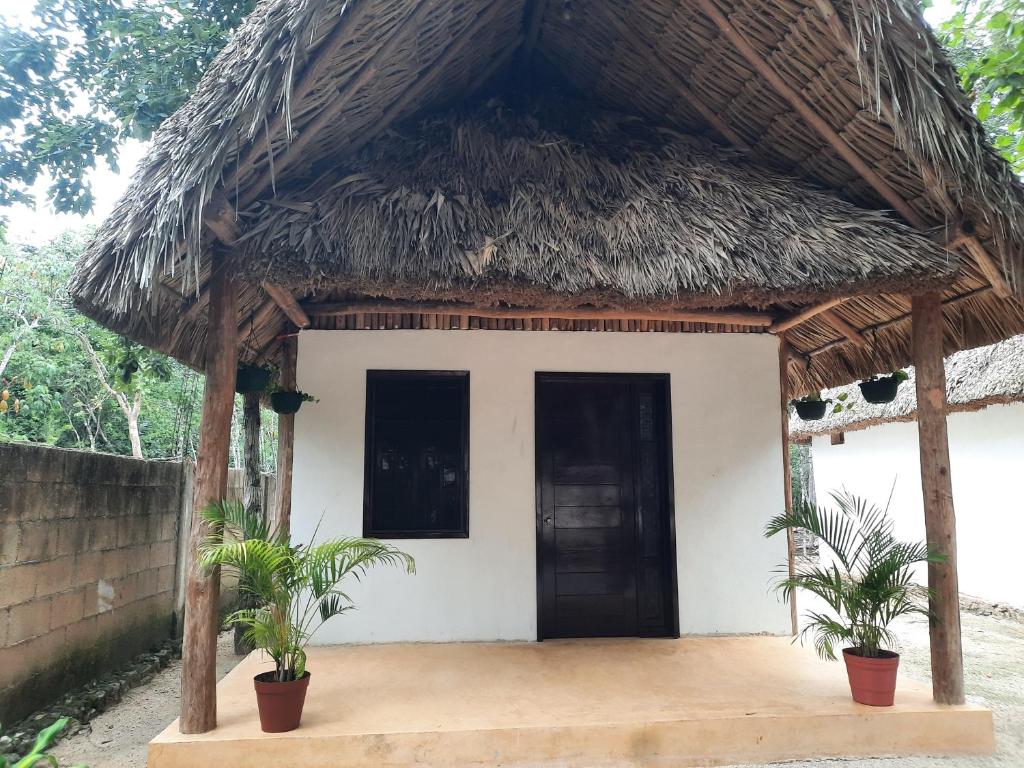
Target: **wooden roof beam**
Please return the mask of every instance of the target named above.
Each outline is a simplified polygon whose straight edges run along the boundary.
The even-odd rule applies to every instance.
[[[521,48],[523,44],[524,37],[520,35],[496,57],[476,76],[467,89],[466,93],[467,97],[471,96],[490,80],[492,76],[506,64]]]
[[[855,327],[840,316],[833,310],[827,310],[820,315],[820,319],[829,325],[835,330],[842,334],[850,342],[860,347],[866,347],[868,342],[864,335]]]
[[[1006,299],[1012,296],[1013,292],[1002,270],[985,247],[973,233],[965,230],[971,225],[965,223],[959,231],[954,241],[958,245],[964,248],[978,267],[980,272],[991,285],[997,296]],[[954,247],[952,242],[949,247]]]
[[[957,296],[951,297],[942,301],[943,307],[954,306],[962,302],[993,292],[992,286],[987,285]],[[911,320],[911,313],[907,312],[894,318],[877,323],[864,329],[864,332],[876,333],[885,329]],[[804,353],[809,359],[849,343],[848,339],[844,338],[828,342]]]
[[[860,71],[866,72],[869,80],[878,87],[878,104],[882,115],[894,129],[896,120],[891,95],[885,92],[879,76],[862,58],[851,33],[843,24],[831,0],[815,0],[815,4],[839,43],[846,51]],[[945,245],[949,248],[963,247],[1001,298],[1010,298],[1013,292],[1002,270],[975,235],[961,230]],[[921,173],[926,195],[934,200],[947,212],[954,213],[959,209],[947,191],[940,183],[941,176],[923,157],[917,161],[922,164]]]
[[[425,15],[437,5],[437,0],[421,0],[417,6],[403,21],[398,24],[386,42],[382,45],[363,63],[355,74],[302,130],[296,138],[273,164],[269,163],[266,168],[243,196],[239,207],[244,209],[260,198],[275,176],[297,157],[301,156],[307,146],[327,124],[334,120],[355,94],[376,76],[382,66],[395,51],[404,39],[403,32],[410,29],[414,30]]]
[[[233,208],[227,199],[217,191],[203,213],[203,223],[217,239],[226,246],[233,246],[241,237],[242,233],[238,226]],[[293,295],[287,290],[270,282],[264,282],[261,287],[278,308],[300,329],[309,328],[310,321]],[[179,318],[171,335],[171,346],[176,346],[179,338],[189,324],[196,319],[197,314],[206,306],[210,280],[198,292],[198,294]]]
[[[308,62],[295,86],[291,90],[291,94],[266,128],[266,147],[261,149],[259,139],[254,139],[243,156],[236,161],[234,168],[225,179],[223,187],[230,190],[239,176],[254,166],[260,154],[272,152],[271,146],[285,128],[291,129],[289,112],[291,104],[299,102],[307,96],[328,68],[334,55],[350,40],[350,33],[366,15],[372,3],[359,3],[353,8],[349,7],[320,45],[314,52],[312,60]]]
[[[750,149],[749,144],[718,115],[705,104],[661,57],[658,51],[641,38],[628,23],[623,21],[611,4],[597,3],[595,8],[601,10],[616,29],[617,33],[639,52],[648,54],[645,58],[662,79],[675,88],[682,98],[686,100],[716,132],[734,147],[742,149]]]
[[[300,305],[291,292],[270,282],[263,282],[263,288],[267,294],[277,305],[286,316],[300,329],[310,328],[311,323],[310,318]]]
[[[698,5],[749,64],[784,98],[810,127],[814,130],[895,210],[907,221],[919,229],[927,229],[927,223],[854,149],[765,61],[715,4],[713,0],[697,0]]]
[[[871,85],[877,85],[879,90],[877,104],[880,114],[893,126],[895,117],[890,96],[882,93],[883,85],[878,74],[870,64],[861,57],[860,52],[852,35],[843,23],[831,0],[814,0],[819,12],[838,41],[856,65],[860,74],[865,75]]]
[[[819,315],[846,301],[846,298],[835,298],[818,304],[807,307],[787,317],[776,320],[769,326],[768,330],[773,333],[777,334],[782,333]]]
[[[546,11],[549,0],[534,0],[531,5],[528,18],[523,20],[526,22],[525,33],[525,37],[522,44],[522,48],[524,53],[523,61],[526,66],[530,65],[535,48],[539,37],[541,25]]]
[[[543,319],[547,318],[589,320],[649,320],[675,322],[696,322],[767,328],[772,324],[772,316],[764,312],[719,310],[664,310],[654,311],[598,308],[571,308],[565,309],[478,307],[455,304],[433,304],[402,302],[307,302],[302,305],[307,314],[313,317],[384,313],[414,313],[458,315],[500,319]]]
[[[483,11],[457,39],[451,42],[427,70],[421,73],[414,83],[386,109],[373,128],[364,131],[353,141],[345,147],[345,151],[352,155],[372,140],[390,125],[408,104],[413,101],[429,87],[449,63],[463,53],[468,45],[477,42],[477,38],[502,7],[502,3],[496,2]]]

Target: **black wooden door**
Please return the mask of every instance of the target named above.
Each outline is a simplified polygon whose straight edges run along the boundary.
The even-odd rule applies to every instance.
[[[540,637],[663,636],[677,634],[674,580],[674,548],[670,512],[667,378],[653,376],[537,374],[538,559]]]

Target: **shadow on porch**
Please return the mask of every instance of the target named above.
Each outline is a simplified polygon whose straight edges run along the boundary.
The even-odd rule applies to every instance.
[[[201,764],[232,768],[262,764],[317,766],[595,766],[602,765],[685,766],[816,757],[989,752],[994,748],[991,712],[981,707],[936,705],[927,687],[902,678],[893,708],[872,708],[851,702],[842,664],[822,662],[784,637],[724,637],[712,638],[547,641],[543,643],[417,644],[315,647],[308,654],[312,674],[302,727],[286,735],[260,733],[251,677],[271,666],[253,653],[218,685],[218,728],[206,734],[183,736],[174,722],[150,744],[149,768],[184,768]]]

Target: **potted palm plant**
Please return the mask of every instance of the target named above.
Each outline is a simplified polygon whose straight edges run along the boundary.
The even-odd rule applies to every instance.
[[[223,566],[239,576],[239,587],[252,595],[255,606],[233,612],[227,619],[244,627],[247,641],[273,658],[275,669],[256,675],[254,681],[262,731],[283,732],[298,728],[309,682],[305,648],[324,621],[352,609],[352,602],[340,587],[349,576],[360,578],[375,565],[400,565],[410,574],[416,572],[413,557],[377,539],[343,538],[316,543],[292,545],[285,533],[270,527],[258,512],[247,511],[241,503],[224,501],[207,505],[202,514],[213,532],[200,549],[201,563],[208,568]]]
[[[856,702],[876,706],[889,706],[893,703],[899,656],[893,649],[899,642],[889,626],[898,617],[910,614],[928,615],[928,610],[918,598],[919,588],[912,581],[915,564],[941,561],[945,558],[922,543],[906,543],[895,539],[887,508],[880,508],[844,491],[831,493],[836,508],[818,508],[805,503],[791,513],[777,516],[768,522],[765,532],[767,538],[788,530],[810,533],[831,552],[833,563],[802,567],[777,581],[776,587],[787,600],[796,589],[809,592],[825,602],[832,612],[808,611],[800,639],[813,635],[815,649],[821,658],[836,660],[836,648],[841,647],[853,698]]]

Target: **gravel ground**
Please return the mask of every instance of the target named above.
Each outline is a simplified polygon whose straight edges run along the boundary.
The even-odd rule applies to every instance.
[[[181,661],[177,659],[160,672],[148,683],[128,692],[120,702],[95,718],[77,734],[61,742],[51,751],[62,767],[84,765],[94,768],[145,768],[148,742],[179,716]],[[217,668],[218,680],[238,663],[239,658],[234,655],[232,632],[223,632],[218,639]]]
[[[994,712],[998,751],[994,756],[965,758],[904,758],[812,761],[786,764],[788,768],[1020,768],[1024,765],[1024,660],[1024,624],[1009,619],[963,614],[963,629],[966,683],[970,701],[990,707]],[[94,768],[144,768],[147,743],[178,716],[181,664],[176,661],[160,673],[149,683],[132,691],[118,704],[94,720],[86,729],[60,744],[54,751],[62,766],[85,764]],[[905,621],[898,629],[904,643],[900,674],[924,681],[929,679],[928,637],[926,620]],[[223,633],[218,643],[218,676],[222,676],[236,664],[230,633]]]

